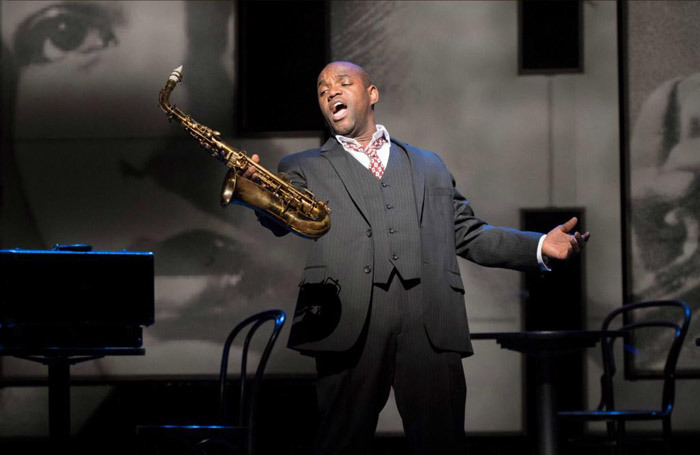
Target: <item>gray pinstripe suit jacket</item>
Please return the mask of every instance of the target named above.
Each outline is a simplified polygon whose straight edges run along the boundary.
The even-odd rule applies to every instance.
[[[322,147],[287,156],[279,163],[279,171],[284,172],[295,186],[312,190],[317,199],[328,200],[332,213],[332,228],[326,235],[312,242],[304,271],[288,347],[302,351],[341,351],[349,349],[358,340],[368,313],[373,283],[373,237],[366,235],[371,226],[366,215],[367,209],[350,167],[352,158],[335,139],[331,138]],[[425,326],[431,342],[438,349],[460,352],[464,356],[472,354],[464,297],[464,288],[458,266],[457,255],[484,266],[536,271],[538,267],[536,252],[540,234],[489,225],[475,216],[468,202],[455,187],[455,182],[442,159],[434,153],[391,139],[408,154],[412,169],[417,215],[420,222],[421,260],[421,286]]]

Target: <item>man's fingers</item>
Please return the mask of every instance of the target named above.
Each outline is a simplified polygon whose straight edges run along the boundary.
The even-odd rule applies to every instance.
[[[576,232],[574,236],[578,245],[582,248],[584,247],[590,237],[590,232],[587,232],[583,234]]]
[[[585,245],[590,235],[589,231],[582,235],[580,232],[576,232],[570,237],[572,250],[572,254],[580,253],[582,249]]]
[[[572,248],[575,253],[579,253],[581,251],[581,247],[579,242],[580,240],[580,235],[578,232],[572,237],[572,240],[571,244]]]
[[[570,232],[576,225],[578,221],[576,217],[572,217],[572,218],[562,225],[561,226],[562,231],[566,233]]]
[[[581,233],[577,231],[572,234],[568,233],[576,226],[578,219],[575,216],[565,223],[554,228],[546,235],[542,250],[543,254],[549,257],[563,260],[581,252],[590,237],[590,232]]]
[[[256,170],[257,169],[253,166],[249,166],[243,174],[242,176],[245,178],[253,180],[256,176],[255,172]],[[259,155],[255,154],[251,155],[251,160],[255,162],[255,163],[259,163],[260,159]]]

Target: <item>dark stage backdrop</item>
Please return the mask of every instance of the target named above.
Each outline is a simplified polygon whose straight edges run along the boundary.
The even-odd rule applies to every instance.
[[[691,306],[693,314],[690,331],[679,361],[680,375],[700,375],[700,351],[693,342],[700,334],[700,157],[700,51],[697,44],[700,33],[700,2],[629,1],[624,3],[627,35],[621,55],[627,70],[622,76],[626,95],[622,108],[626,125],[623,144],[627,179],[626,198],[627,300],[683,299]],[[657,374],[663,370],[662,357],[652,351],[631,357],[634,373],[644,375]],[[647,335],[654,338],[659,349],[665,348],[664,337],[656,333]]]
[[[179,125],[169,123],[157,105],[158,94],[173,68],[184,64],[184,81],[172,94],[171,101],[200,122],[218,130],[229,144],[261,155],[263,162],[274,170],[282,155],[320,145],[320,131],[290,138],[235,139],[236,19],[234,1],[184,1],[47,2],[1,1],[2,33],[2,232],[0,241],[3,248],[50,248],[57,243],[88,243],[98,250],[153,251],[155,256],[156,323],[145,331],[146,358],[108,358],[72,367],[73,377],[96,379],[213,377],[217,372],[221,348],[229,330],[239,321],[253,313],[270,308],[284,308],[291,317],[305,252],[302,238],[278,239],[258,226],[252,211],[239,206],[219,207],[219,194],[225,168],[202,151]],[[310,374],[313,370],[306,359],[284,348],[286,331],[270,363],[271,373]],[[4,379],[26,378],[45,374],[45,367],[24,361],[4,358],[2,372]]]

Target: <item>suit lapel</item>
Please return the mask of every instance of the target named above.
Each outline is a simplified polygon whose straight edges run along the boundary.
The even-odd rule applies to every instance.
[[[343,148],[334,138],[330,138],[321,148],[321,154],[328,159],[343,183],[348,193],[363,216],[370,223],[367,215],[368,211],[356,180],[350,167],[349,157],[347,152]],[[410,161],[413,175],[413,182],[415,195],[417,215],[420,223],[422,221],[425,187],[425,164],[421,153],[414,148],[406,144],[392,138],[390,141],[405,150]]]
[[[422,223],[425,187],[425,163],[421,153],[413,147],[392,138],[391,141],[405,150],[410,161],[412,170],[413,180],[418,220]]]
[[[338,175],[348,193],[362,215],[369,224],[368,211],[360,190],[359,184],[354,177],[350,165],[348,153],[343,148],[334,138],[330,138],[321,148],[321,154],[327,158]]]

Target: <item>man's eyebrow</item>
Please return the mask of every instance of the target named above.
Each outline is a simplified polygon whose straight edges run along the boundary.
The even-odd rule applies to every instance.
[[[350,78],[353,76],[350,74],[341,74],[335,77],[336,81],[337,80],[345,78]],[[320,79],[318,82],[317,87],[322,85],[326,83],[325,80],[326,79]]]

